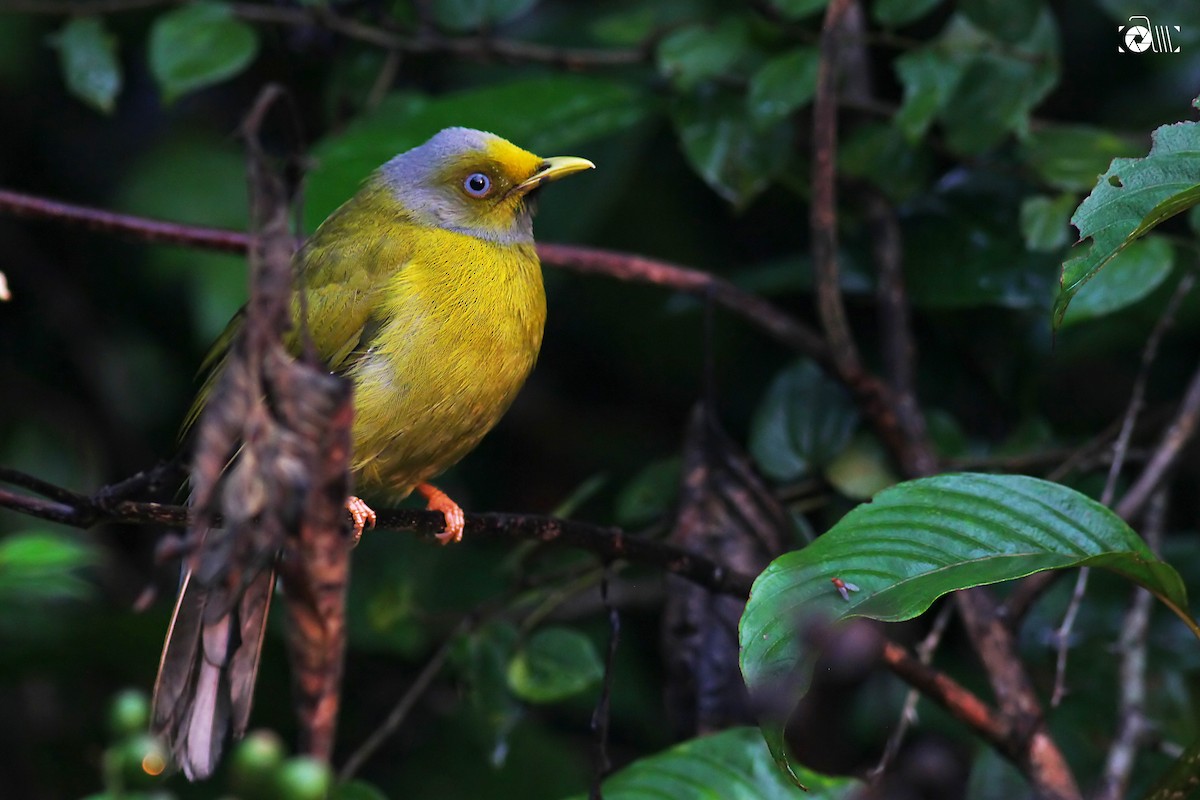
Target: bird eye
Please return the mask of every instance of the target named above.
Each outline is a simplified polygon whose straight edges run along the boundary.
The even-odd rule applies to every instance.
[[[469,175],[464,182],[464,189],[470,195],[477,198],[481,198],[487,195],[491,188],[492,184],[491,180],[485,173],[477,172]]]

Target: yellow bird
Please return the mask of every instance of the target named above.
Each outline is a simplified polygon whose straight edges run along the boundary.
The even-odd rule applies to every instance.
[[[352,471],[358,490],[398,500],[417,489],[447,520],[442,543],[461,539],[464,513],[428,480],[463,458],[500,419],[531,372],[541,345],[546,309],[541,271],[532,234],[533,197],[539,186],[595,165],[577,157],[540,158],[489,132],[452,127],[382,165],[354,196],[325,220],[294,259],[297,290],[306,294],[308,332],[318,354],[330,370],[353,382]],[[271,581],[246,587],[267,596],[242,600],[237,639],[213,650],[209,642],[218,628],[205,612],[204,590],[186,576],[166,643],[155,689],[154,729],[166,737],[176,759],[190,778],[207,776],[215,766],[231,718],[235,735],[244,731]],[[191,425],[202,411],[242,322],[237,316],[205,359],[210,371],[185,424]],[[347,501],[358,536],[375,515],[360,499]],[[290,346],[298,353],[301,339],[295,331]]]

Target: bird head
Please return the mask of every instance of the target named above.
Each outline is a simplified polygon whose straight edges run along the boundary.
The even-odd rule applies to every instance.
[[[417,222],[503,243],[532,242],[532,194],[545,183],[595,166],[590,160],[574,157],[540,158],[491,133],[465,128],[446,128],[423,144],[395,157],[381,168],[380,174],[386,186],[409,215]]]

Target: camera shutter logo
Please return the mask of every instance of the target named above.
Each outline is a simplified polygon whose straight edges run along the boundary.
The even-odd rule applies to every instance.
[[[1148,17],[1140,14],[1129,17],[1129,25],[1118,25],[1118,33],[1121,34],[1122,40],[1117,49],[1119,53],[1142,53],[1148,51],[1158,53],[1180,53],[1181,47],[1172,45],[1171,34],[1172,30],[1178,33],[1182,28],[1178,25],[1152,25]]]

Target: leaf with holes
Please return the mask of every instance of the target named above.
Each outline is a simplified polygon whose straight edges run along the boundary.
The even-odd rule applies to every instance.
[[[784,724],[805,690],[815,653],[802,642],[803,618],[835,620],[860,617],[892,622],[907,620],[924,612],[938,597],[954,591],[1019,578],[1045,570],[1092,565],[1115,572],[1151,590],[1200,637],[1200,630],[1188,612],[1186,590],[1178,572],[1155,556],[1133,530],[1108,508],[1065,486],[1030,477],[964,473],[945,475],[902,483],[880,493],[869,503],[857,507],[810,546],[777,559],[757,578],[740,625],[742,673],[752,693],[773,698],[772,707],[782,709],[778,717],[763,720],[764,735],[779,766],[790,772],[794,769],[783,739]],[[859,588],[844,599],[830,582],[837,577]]]
[[[1200,122],[1183,122],[1158,128],[1152,135],[1153,144],[1148,155],[1140,159],[1116,158],[1072,217],[1072,222],[1079,231],[1081,243],[1091,239],[1085,250],[1069,259],[1062,266],[1060,288],[1054,304],[1054,326],[1059,326],[1072,299],[1086,282],[1092,278],[1128,245],[1171,217],[1200,203]]]
[[[861,782],[848,778],[835,778],[804,770],[799,772],[808,793],[792,785],[771,765],[771,757],[759,732],[752,728],[740,727],[686,741],[660,753],[638,760],[607,778],[602,786],[604,800],[768,800],[833,800],[855,796],[863,789]],[[583,794],[570,799],[583,800]]]

